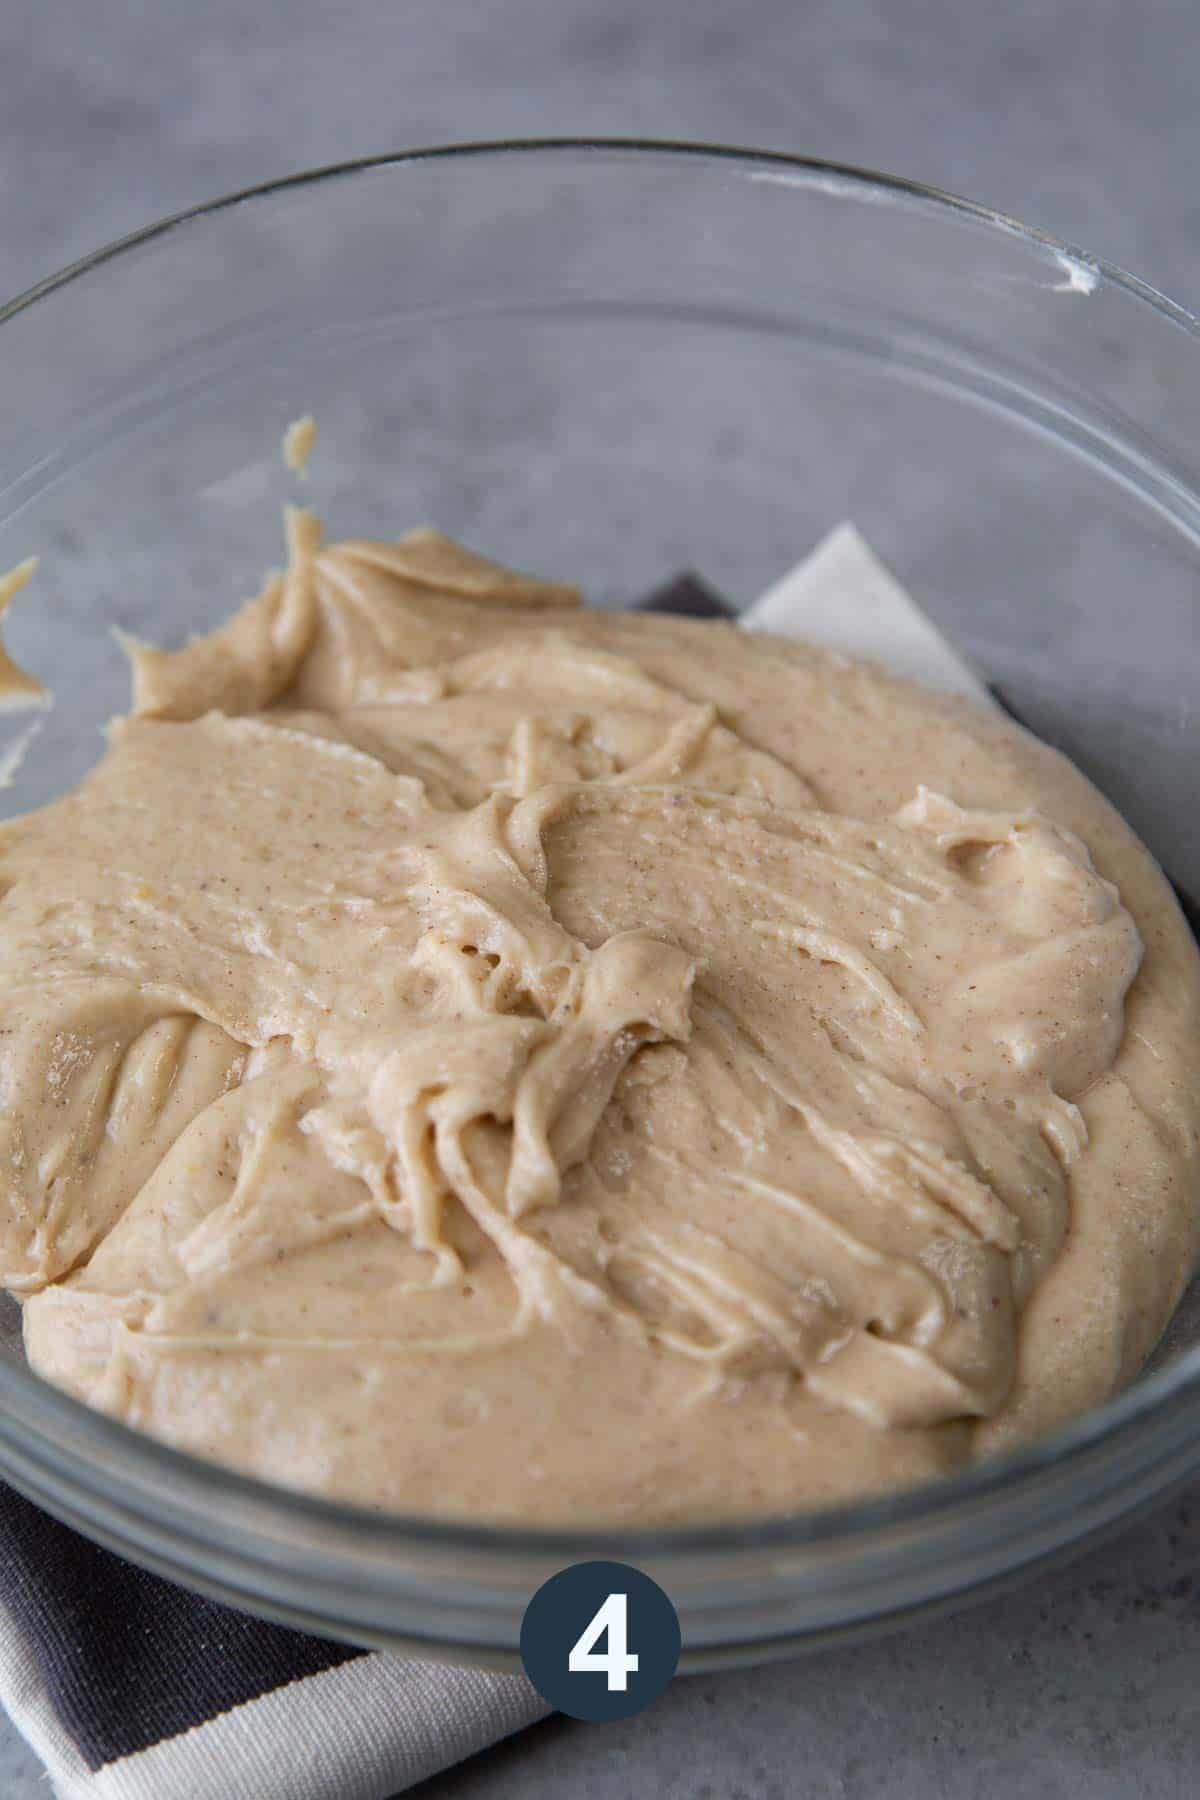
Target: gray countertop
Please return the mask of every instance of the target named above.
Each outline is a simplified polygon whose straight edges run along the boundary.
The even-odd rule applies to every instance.
[[[94,246],[176,208],[297,168],[408,145],[516,135],[639,135],[752,143],[883,168],[972,195],[1124,264],[1187,304],[1200,302],[1200,115],[1195,107],[1196,13],[1189,0],[1017,0],[988,10],[952,0],[738,0],[405,0],[405,5],[317,0],[155,0],[58,0],[58,4],[4,9],[0,56],[8,78],[0,124],[0,228],[4,289],[12,293]],[[1200,1746],[1193,1657],[1200,1657],[1200,1498],[1185,1497],[1077,1564],[962,1614],[874,1643],[772,1668],[679,1682],[644,1716],[599,1729],[553,1721],[425,1786],[425,1800],[564,1795],[576,1800],[656,1793],[664,1800],[795,1800],[1022,1795],[1024,1800],[1173,1800],[1196,1791]],[[15,1733],[0,1726],[0,1790],[12,1800],[46,1793],[44,1775]]]

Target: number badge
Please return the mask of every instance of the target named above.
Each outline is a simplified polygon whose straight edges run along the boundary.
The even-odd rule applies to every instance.
[[[521,1652],[525,1670],[534,1686],[554,1708],[575,1718],[596,1722],[627,1717],[645,1708],[661,1693],[675,1672],[680,1652],[680,1627],[674,1607],[664,1591],[646,1575],[627,1565],[609,1562],[575,1564],[552,1577],[534,1595],[525,1612],[521,1633]]]

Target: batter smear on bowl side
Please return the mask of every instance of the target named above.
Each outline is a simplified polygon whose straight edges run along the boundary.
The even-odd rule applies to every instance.
[[[411,1512],[539,1522],[678,1522],[815,1505],[954,1469],[1110,1394],[1151,1351],[1196,1261],[1200,1105],[1200,960],[1161,873],[1118,816],[1066,760],[1010,724],[846,658],[710,622],[584,610],[572,588],[511,573],[424,529],[397,541],[326,544],[312,514],[289,514],[289,567],[221,629],[174,652],[132,645],[133,705],[80,789],[0,830],[0,1276],[23,1300],[29,1362],[54,1383],[170,1443],[283,1483]]]

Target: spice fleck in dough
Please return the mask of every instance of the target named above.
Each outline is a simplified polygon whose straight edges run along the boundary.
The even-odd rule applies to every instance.
[[[1110,1393],[1153,1347],[1196,1257],[1200,962],[1161,874],[1115,814],[1073,767],[1017,729],[851,661],[707,622],[583,611],[573,589],[502,570],[433,533],[325,547],[311,514],[289,515],[290,567],[222,629],[173,653],[131,645],[135,703],[82,787],[0,835],[2,1279],[22,1295],[29,1360],[52,1381],[167,1441],[277,1481],[406,1510],[528,1521],[680,1521],[806,1506],[947,1471]]]

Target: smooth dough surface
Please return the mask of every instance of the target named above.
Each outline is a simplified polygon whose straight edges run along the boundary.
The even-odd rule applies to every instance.
[[[583,610],[573,589],[504,571],[433,533],[325,546],[311,514],[290,514],[290,565],[222,629],[173,653],[131,645],[135,705],[78,791],[0,830],[0,1277],[22,1296],[29,1360],[51,1380],[167,1441],[274,1480],[402,1510],[525,1521],[680,1521],[795,1508],[924,1478],[1051,1424],[1127,1380],[1154,1345],[1197,1259],[1200,960],[1163,877],[1120,819],[1075,769],[1016,728],[853,661],[717,624]]]

